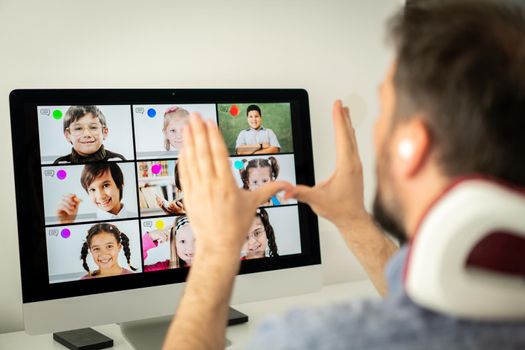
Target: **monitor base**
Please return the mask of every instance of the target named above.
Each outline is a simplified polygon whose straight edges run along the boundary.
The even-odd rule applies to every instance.
[[[172,316],[167,316],[143,320],[120,323],[121,331],[124,337],[136,350],[148,349],[161,349],[164,341],[165,336],[172,319]],[[229,312],[228,326],[244,323],[248,321],[248,316],[245,314],[235,309],[230,307]],[[226,348],[232,343],[226,338]]]

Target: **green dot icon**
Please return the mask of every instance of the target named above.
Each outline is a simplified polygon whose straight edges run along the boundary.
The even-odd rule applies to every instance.
[[[57,120],[61,119],[63,115],[61,111],[57,109],[53,111],[53,118]]]

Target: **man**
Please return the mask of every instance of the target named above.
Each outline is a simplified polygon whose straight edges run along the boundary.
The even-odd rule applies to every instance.
[[[389,295],[381,302],[345,303],[318,309],[296,311],[268,321],[256,333],[248,349],[516,349],[525,347],[525,320],[492,322],[462,319],[430,310],[414,303],[407,295],[402,283],[402,271],[407,255],[406,245],[399,250],[376,228],[363,206],[362,171],[348,109],[336,100],[333,109],[337,153],[336,170],[329,179],[312,188],[274,182],[253,192],[236,191],[227,160],[227,152],[216,126],[204,123],[195,115],[185,133],[185,144],[181,160],[181,180],[186,194],[185,204],[199,242],[185,293],[167,336],[165,347],[196,349],[220,348],[223,344],[228,306],[235,274],[239,270],[238,252],[257,205],[279,190],[287,190],[287,195],[309,204],[316,213],[330,220],[338,227],[350,248],[357,256],[380,291]],[[381,109],[374,133],[374,140],[377,157],[378,190],[374,210],[375,219],[401,240],[409,240],[416,233],[418,222],[424,218],[425,212],[458,177],[475,174],[489,176],[516,186],[525,187],[522,132],[525,126],[525,13],[522,8],[506,6],[504,2],[458,1],[428,1],[394,17],[390,25],[397,55],[380,89]],[[388,259],[388,289],[380,274]],[[216,234],[215,227],[228,227],[220,236]]]
[[[263,119],[261,110],[258,105],[249,105],[247,108],[247,120],[249,128],[241,131],[238,136],[236,142],[236,154],[240,155],[263,154],[276,153],[280,152],[280,145],[276,136],[272,129],[263,128],[262,123]]]

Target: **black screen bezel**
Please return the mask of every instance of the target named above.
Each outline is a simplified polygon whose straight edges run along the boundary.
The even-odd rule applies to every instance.
[[[156,286],[184,282],[189,269],[178,269],[126,275],[115,277],[49,284],[48,276],[41,168],[40,147],[38,129],[37,106],[61,105],[148,104],[251,103],[288,102],[291,106],[292,126],[296,179],[297,183],[314,185],[314,172],[308,96],[307,91],[300,89],[33,89],[29,90],[13,90],[10,95],[11,124],[17,216],[23,303],[25,303]],[[298,204],[301,239],[301,254],[242,262],[239,274],[245,274],[321,264],[318,225],[317,217],[307,205]]]

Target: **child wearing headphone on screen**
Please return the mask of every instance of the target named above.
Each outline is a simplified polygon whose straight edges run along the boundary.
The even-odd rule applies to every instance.
[[[170,258],[166,260],[158,262],[154,264],[144,266],[144,272],[154,271],[191,266],[195,253],[195,236],[187,218],[184,214],[176,217],[174,225],[168,230],[157,230],[145,233],[142,238],[143,259],[146,260],[148,256],[148,251],[155,248],[161,243],[170,241]]]
[[[273,227],[270,223],[267,211],[263,208],[258,208],[252,224],[246,237],[246,240],[241,250],[241,260],[247,260],[268,257],[275,257],[279,256]]]
[[[269,182],[276,180],[279,174],[279,167],[277,159],[272,156],[267,159],[265,158],[256,158],[248,161],[245,159],[242,160],[244,167],[239,170],[240,176],[243,183],[243,189],[252,191]],[[281,195],[273,195],[266,203],[260,204],[263,206],[273,206],[287,203]]]
[[[102,163],[86,164],[83,169],[80,181],[82,186],[97,209],[96,215],[98,219],[107,220],[127,218],[134,215],[126,210],[122,201],[124,182],[124,176],[118,164],[112,162],[110,163]],[[57,208],[57,216],[61,224],[71,223],[75,221],[81,203],[81,199],[75,193],[70,193],[63,196]]]
[[[189,112],[183,108],[176,106],[174,106],[167,109],[164,114],[163,129],[164,143],[164,147],[166,151],[174,151],[178,152],[182,144],[182,132],[185,125],[189,123]]]
[[[123,248],[128,266],[132,271],[138,270],[132,266],[130,261],[131,255],[129,244],[129,238],[114,225],[106,223],[100,223],[92,226],[89,230],[84,243],[81,249],[81,254],[80,259],[82,260],[84,268],[88,273],[80,279],[86,279],[119,275],[131,274],[131,271],[120,266],[118,262],[119,255]],[[91,272],[86,260],[89,252],[99,269]]]

